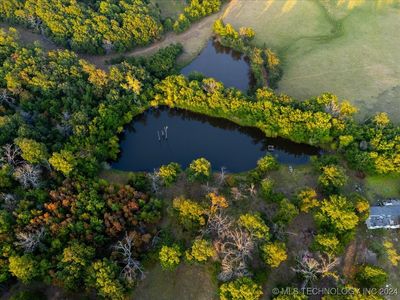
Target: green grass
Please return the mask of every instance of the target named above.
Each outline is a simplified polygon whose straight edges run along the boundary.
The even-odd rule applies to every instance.
[[[177,269],[173,271],[163,271],[158,262],[155,266],[148,270],[146,277],[138,286],[134,291],[132,299],[148,299],[171,300],[175,299],[186,300],[196,299],[201,300],[210,300],[217,299],[217,287],[212,281],[210,273],[206,266],[190,265],[186,263],[181,263]]]
[[[156,5],[160,8],[162,17],[165,18],[170,17],[174,19],[177,18],[178,15],[183,12],[184,8],[186,5],[186,1],[184,0],[151,0],[151,4],[152,3]]]
[[[400,176],[368,176],[365,180],[366,192],[370,199],[374,199],[378,200],[377,197],[386,198],[400,198]]]
[[[114,169],[111,169],[107,170],[102,170],[99,176],[102,179],[106,180],[111,183],[116,184],[127,184],[133,172],[119,171],[121,170]]]
[[[398,35],[400,27],[400,12],[399,1],[382,0],[378,1],[360,0],[319,0],[262,0],[249,1],[237,0],[225,14],[224,20],[236,26],[252,26],[256,31],[256,43],[261,45],[265,44],[277,51],[282,59],[284,74],[278,90],[299,99],[303,99],[329,91],[356,104],[361,110],[360,118],[377,111],[387,111],[396,121],[400,121],[400,50],[400,39],[392,38]]]

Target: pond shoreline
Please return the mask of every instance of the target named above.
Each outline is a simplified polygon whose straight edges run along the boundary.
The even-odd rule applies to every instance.
[[[320,155],[321,149],[305,144],[295,143],[283,138],[269,138],[258,128],[250,126],[242,126],[223,118],[210,117],[203,114],[196,113],[186,110],[163,106],[148,109],[143,113],[136,115],[130,124],[126,126],[124,132],[120,137],[121,152],[118,159],[110,164],[112,168],[122,171],[151,171],[171,162],[176,162],[186,168],[192,160],[203,156],[210,161],[215,172],[224,166],[233,172],[245,172],[254,168],[258,159],[269,153],[277,158],[279,162],[289,165],[300,165],[308,163],[311,156]]]

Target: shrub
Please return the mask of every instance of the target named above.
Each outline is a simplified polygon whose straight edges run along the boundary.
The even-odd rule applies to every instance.
[[[329,166],[322,167],[322,174],[319,176],[318,181],[319,184],[326,193],[337,193],[347,182],[348,177],[345,174],[345,173],[344,169],[338,166],[331,165],[327,165]]]
[[[203,239],[196,239],[193,244],[190,250],[185,251],[186,259],[190,262],[197,262],[202,263],[207,261],[207,259],[216,255],[216,253],[210,242],[207,241]]]
[[[163,245],[159,253],[159,258],[161,266],[164,270],[172,270],[176,268],[180,262],[180,258],[182,254],[180,249],[178,245],[177,244],[173,244],[170,248],[170,246]]]
[[[287,259],[287,256],[286,247],[284,243],[275,242],[273,243],[266,243],[261,246],[261,251],[264,262],[271,267],[274,268],[278,267],[281,263]]]
[[[263,293],[261,286],[257,284],[247,277],[241,277],[234,281],[222,284],[219,289],[220,300],[255,300],[260,299]]]
[[[392,242],[386,240],[383,244],[387,254],[389,260],[393,266],[397,266],[400,260],[400,256],[396,250]]]
[[[22,153],[21,156],[28,162],[33,164],[42,163],[46,160],[47,160],[48,155],[47,150],[45,145],[34,140],[29,139],[25,138],[19,138],[15,140],[16,145],[20,148]]]
[[[189,229],[201,225],[199,226],[205,225],[206,220],[205,217],[205,210],[202,206],[195,202],[182,197],[178,197],[173,200],[173,208],[178,212],[179,216],[179,220],[181,224],[185,227]]]
[[[297,194],[297,200],[299,201],[300,211],[307,213],[312,209],[318,206],[319,202],[317,198],[317,194],[315,190],[311,188],[307,188],[302,190]]]
[[[118,279],[119,275],[119,269],[117,265],[113,262],[107,259],[103,259],[94,262],[91,266],[88,271],[88,275],[87,280],[88,285],[93,287],[97,290],[99,295],[107,299],[113,299],[120,300],[124,299],[124,287]]]
[[[9,259],[9,269],[12,274],[24,283],[27,283],[33,280],[38,274],[38,267],[37,263],[32,255],[24,254],[26,255],[20,256],[11,256]]]
[[[162,179],[165,186],[169,186],[173,183],[176,182],[178,176],[181,171],[181,166],[177,163],[173,162],[169,164],[161,166],[159,170],[158,174],[161,178]]]
[[[138,173],[131,173],[129,177],[128,184],[135,188],[135,190],[146,192],[150,191],[151,187],[151,184],[149,179],[146,173],[142,173],[136,172]]]
[[[10,166],[5,164],[6,165],[1,166],[0,169],[0,192],[4,190],[5,192],[8,188],[9,190],[12,186],[13,182],[11,175],[11,168]]]
[[[257,161],[257,170],[258,172],[261,176],[266,174],[269,171],[278,169],[279,165],[276,159],[276,158],[271,155],[266,155]]]
[[[259,239],[268,240],[269,238],[269,229],[259,214],[249,214],[249,213],[240,216],[238,222],[239,226],[241,226],[247,229],[255,238]]]
[[[274,219],[275,222],[280,223],[287,224],[291,222],[299,213],[299,212],[296,206],[287,199],[285,198],[279,202],[279,209]]]
[[[378,288],[384,285],[388,278],[388,274],[382,268],[374,266],[368,265],[362,265],[358,271],[356,275],[356,279],[361,286],[367,288]]]
[[[272,199],[273,194],[274,182],[273,180],[269,178],[266,178],[262,180],[261,185],[261,195],[263,198],[263,199],[267,200],[267,201]]]
[[[192,181],[197,180],[204,181],[208,179],[211,175],[211,163],[207,160],[204,158],[200,158],[193,161],[192,162],[189,167],[189,179]]]
[[[320,233],[315,236],[314,244],[314,248],[317,250],[333,255],[333,254],[337,254],[343,249],[339,240],[335,235],[336,234],[330,233],[324,234]]]

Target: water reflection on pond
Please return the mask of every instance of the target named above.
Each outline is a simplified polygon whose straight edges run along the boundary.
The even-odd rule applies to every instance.
[[[210,40],[207,45],[199,55],[188,65],[181,70],[181,73],[186,76],[195,71],[203,74],[207,77],[212,77],[221,82],[227,87],[235,87],[244,91],[248,89],[252,84],[252,77],[249,65],[247,59],[241,53],[231,50],[230,48],[224,47],[214,40]]]
[[[271,154],[275,155],[280,163],[295,165],[308,163],[311,155],[318,155],[320,149],[308,145],[295,143],[281,138],[266,138],[262,132],[255,128],[242,127],[223,119],[213,118],[177,109],[160,108],[150,110],[135,118],[126,130],[121,143],[121,154],[119,160],[111,165],[115,168],[127,171],[150,171],[170,162],[177,162],[186,168],[193,159],[204,157],[210,161],[214,170],[219,170],[223,165],[231,172],[247,171],[255,167],[258,159],[266,154],[271,150]],[[167,126],[167,139],[162,131]]]

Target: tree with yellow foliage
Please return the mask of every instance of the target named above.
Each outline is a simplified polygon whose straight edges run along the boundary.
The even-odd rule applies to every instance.
[[[329,165],[322,167],[322,174],[319,176],[318,181],[319,184],[325,192],[329,194],[332,193],[336,193],[347,183],[348,177],[347,177],[343,168],[339,166],[332,165]]]
[[[187,250],[185,253],[186,259],[190,262],[194,262],[203,263],[205,262],[210,258],[216,255],[216,252],[211,244],[211,243],[206,240],[202,239],[196,239],[193,243],[191,249]]]
[[[261,246],[261,251],[264,262],[271,267],[274,268],[278,267],[281,263],[287,259],[287,256],[286,247],[284,243],[276,242],[272,243],[265,243],[265,244]]]
[[[189,229],[196,227],[205,225],[206,221],[206,210],[199,204],[191,200],[187,199],[183,197],[178,197],[173,200],[173,208],[178,212],[179,218],[180,223],[185,227]]]
[[[210,209],[211,213],[216,213],[219,209],[223,209],[228,207],[229,206],[228,202],[224,196],[220,196],[214,193],[210,193],[209,195],[208,193],[208,197],[211,201],[211,207]]]
[[[256,239],[267,240],[269,239],[269,228],[265,223],[264,221],[258,213],[254,213],[254,214],[247,213],[240,216],[238,221],[238,225],[248,230]]]
[[[315,190],[311,188],[307,188],[302,190],[297,194],[297,198],[299,202],[300,210],[302,212],[307,213],[314,208],[319,206],[319,202],[317,198],[317,194]]]

